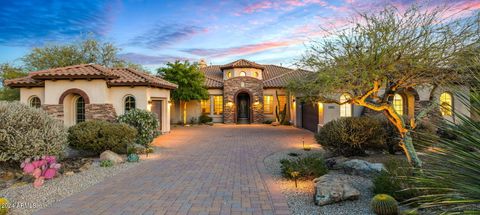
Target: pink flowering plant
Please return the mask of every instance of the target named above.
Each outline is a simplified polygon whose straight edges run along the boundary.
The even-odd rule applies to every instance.
[[[42,186],[45,180],[53,179],[54,177],[61,166],[61,164],[57,163],[55,156],[43,156],[40,158],[36,158],[32,159],[28,158],[21,164],[21,168],[23,168],[23,172],[28,175],[32,175],[35,179],[33,184],[35,188]]]

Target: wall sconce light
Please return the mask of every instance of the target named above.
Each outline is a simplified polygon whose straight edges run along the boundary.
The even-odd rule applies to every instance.
[[[151,105],[152,104],[152,100],[148,100],[148,104]]]
[[[233,106],[233,102],[229,101],[227,102],[227,106],[231,106],[229,107]]]

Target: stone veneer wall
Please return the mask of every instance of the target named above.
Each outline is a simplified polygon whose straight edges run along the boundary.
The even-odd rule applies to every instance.
[[[46,112],[48,113],[48,115],[52,116],[52,117],[63,121],[64,115],[64,109],[62,104],[58,104],[54,105],[42,105],[42,109]]]
[[[252,116],[249,116],[253,119],[253,123],[263,123],[264,119],[263,110],[261,104],[263,104],[263,82],[257,78],[249,77],[235,77],[224,81],[224,123],[235,123],[236,109],[235,99],[235,95],[240,91],[245,92],[249,92],[252,97],[251,99]],[[258,99],[259,105],[254,104],[256,98]],[[227,104],[231,102],[235,104],[231,106]]]
[[[86,120],[103,120],[107,121],[112,122],[116,121],[117,116],[114,108],[112,104],[86,104],[85,107],[85,111],[86,117],[85,115]]]

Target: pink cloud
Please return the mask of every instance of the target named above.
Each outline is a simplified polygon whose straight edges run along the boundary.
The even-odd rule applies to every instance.
[[[244,55],[256,53],[272,49],[278,48],[285,47],[297,44],[303,42],[298,40],[287,40],[283,41],[264,42],[255,44],[250,44],[246,45],[227,48],[211,49],[187,49],[183,51],[200,56],[205,57],[222,57],[240,55]]]
[[[322,0],[290,0],[280,1],[266,0],[262,0],[260,1],[255,3],[247,6],[248,7],[243,8],[241,12],[236,14],[236,15],[247,14],[258,12],[270,9],[277,9],[290,10],[296,8],[296,7],[300,7],[312,4],[317,4],[323,6],[327,6],[328,4],[326,1]]]

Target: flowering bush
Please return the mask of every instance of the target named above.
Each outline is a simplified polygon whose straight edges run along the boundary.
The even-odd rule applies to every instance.
[[[58,170],[61,166],[62,165],[56,162],[56,157],[54,156],[42,156],[40,159],[36,158],[32,160],[28,158],[21,164],[21,168],[23,168],[23,169],[24,174],[32,175],[35,179],[33,185],[37,188],[43,185],[44,181],[44,180],[48,180],[54,178]]]

